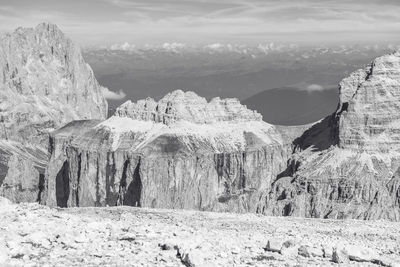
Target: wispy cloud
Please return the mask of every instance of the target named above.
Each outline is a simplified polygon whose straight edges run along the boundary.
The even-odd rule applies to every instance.
[[[50,20],[58,25],[70,35],[82,43],[112,43],[126,40],[133,43],[172,42],[197,43],[226,42],[262,42],[266,41],[287,42],[341,42],[400,41],[400,21],[397,16],[400,12],[400,3],[396,0],[366,0],[362,1],[336,0],[312,0],[292,1],[270,0],[154,0],[150,1],[146,0],[37,0],[33,1],[13,0],[2,0],[0,4],[0,30],[8,31],[20,25],[33,26],[43,20]]]
[[[305,90],[305,91],[309,92],[322,91],[324,90],[324,87],[322,85],[316,84],[311,84],[309,85],[304,88]]]
[[[105,87],[103,87],[103,94],[106,99],[113,100],[120,100],[125,98],[126,97],[126,93],[122,90],[120,90],[117,92],[112,91]]]

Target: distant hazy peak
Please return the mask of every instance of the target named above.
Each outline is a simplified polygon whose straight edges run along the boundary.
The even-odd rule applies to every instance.
[[[235,98],[220,99],[219,97],[213,99],[209,102],[204,98],[199,96],[193,92],[184,92],[181,90],[176,90],[166,95],[158,102],[151,98],[140,100],[135,103],[128,101],[121,105],[116,111],[115,116],[128,117],[133,119],[158,122],[168,124],[178,121],[187,121],[195,123],[211,123],[219,121],[261,121],[263,117],[259,113],[248,109]]]

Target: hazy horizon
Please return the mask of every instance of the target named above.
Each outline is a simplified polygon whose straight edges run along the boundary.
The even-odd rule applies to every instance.
[[[361,4],[346,0],[334,1],[328,0],[324,1],[308,0],[292,2],[273,0],[268,1],[254,0],[215,1],[203,0],[181,1],[171,0],[163,1],[93,0],[84,1],[72,0],[68,1],[50,0],[27,1],[17,0],[3,0],[0,4],[0,32],[11,32],[18,26],[32,27],[43,21],[57,24],[62,30],[76,42],[84,46],[95,45],[107,45],[126,42],[139,45],[171,42],[177,42],[195,45],[214,43],[253,44],[274,42],[278,43],[313,44],[333,45],[338,44],[398,44],[400,40],[400,22],[397,17],[400,12],[400,2],[393,0],[366,0]]]

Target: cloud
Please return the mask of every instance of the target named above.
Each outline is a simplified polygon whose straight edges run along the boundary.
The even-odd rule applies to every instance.
[[[126,97],[126,93],[122,90],[120,90],[117,92],[112,91],[105,87],[103,87],[103,94],[106,99],[113,100],[120,100]]]
[[[323,85],[316,84],[311,84],[307,86],[304,89],[305,91],[309,92],[322,91],[326,89],[322,86]]]
[[[208,0],[98,0],[37,0],[33,1],[17,0],[2,0],[0,4],[0,31],[10,31],[19,26],[34,26],[41,21],[50,21],[56,24],[77,42],[87,44],[111,45],[111,41],[116,43],[127,42],[136,44],[174,42],[193,44],[199,44],[219,42],[224,43],[252,43],[269,42],[312,43],[373,42],[400,42],[400,24],[398,17],[400,6],[397,0],[364,0],[362,4],[348,0],[311,0],[293,1],[271,0],[222,0],[218,1]],[[87,6],[92,7],[88,11]]]

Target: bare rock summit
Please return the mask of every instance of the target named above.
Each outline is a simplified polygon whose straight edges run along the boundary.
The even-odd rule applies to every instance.
[[[356,71],[347,78],[343,79],[339,86],[340,101],[336,112],[312,126],[293,142],[293,154],[289,160],[288,168],[278,176],[269,195],[266,213],[276,215],[328,218],[385,219],[400,221],[400,115],[400,53],[396,52],[376,59],[364,69]]]
[[[47,145],[49,131],[56,129],[73,120],[86,119],[106,119],[107,103],[103,96],[101,87],[95,79],[92,69],[85,63],[78,47],[73,44],[71,40],[62,33],[56,25],[43,23],[33,28],[18,28],[12,33],[8,33],[1,37],[0,44],[0,96],[1,100],[0,109],[0,138],[8,140],[12,140],[20,142]]]
[[[92,70],[85,62],[78,47],[53,24],[43,23],[33,28],[18,28],[14,32],[3,35],[0,39],[0,196],[4,196],[16,202],[32,202],[41,200],[41,192],[44,187],[44,174],[49,158],[48,150],[49,144],[49,133],[54,130],[73,120],[92,119],[105,119],[107,114],[107,103],[103,95],[102,88],[96,80]]]
[[[158,122],[169,124],[179,121],[186,121],[201,124],[208,124],[223,121],[261,121],[263,117],[259,113],[248,109],[240,103],[237,99],[233,98],[226,99],[214,98],[209,102],[204,98],[199,96],[193,92],[184,92],[181,90],[176,90],[166,95],[158,102],[151,98],[140,100],[136,103],[128,101],[116,109],[116,116],[127,117],[139,120]]]

